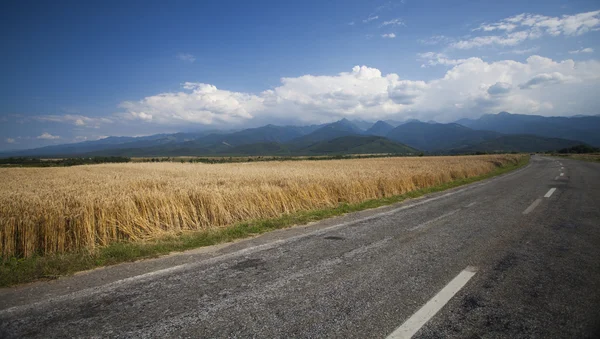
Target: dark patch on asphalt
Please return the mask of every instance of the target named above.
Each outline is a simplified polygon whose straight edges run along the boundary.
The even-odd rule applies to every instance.
[[[517,258],[514,254],[510,253],[509,254],[505,256],[495,265],[493,270],[500,273],[503,273],[512,267],[516,265]]]
[[[324,239],[329,240],[345,240],[345,238],[337,236],[327,236],[325,237],[324,238]]]
[[[264,260],[260,259],[246,259],[246,260],[239,262],[235,265],[231,267],[233,269],[242,271],[247,269],[260,267],[261,266],[265,264]]]
[[[480,308],[485,306],[482,301],[480,297],[476,296],[469,295],[463,298],[462,308],[465,312],[469,312],[477,308]]]
[[[504,273],[517,264],[518,259],[516,255],[512,253],[506,255],[499,261],[496,264],[493,268],[489,278],[487,280],[482,286],[486,289],[490,289],[501,280],[502,280]]]
[[[507,337],[516,337],[521,334],[524,337],[530,337],[526,335],[527,329],[522,323],[514,320],[508,315],[503,312],[498,310],[499,311],[489,314],[485,318],[485,328],[488,334],[497,333]]]
[[[577,229],[577,225],[571,222],[564,222],[560,223],[555,223],[550,226],[551,229],[555,230],[568,229],[572,230]]]

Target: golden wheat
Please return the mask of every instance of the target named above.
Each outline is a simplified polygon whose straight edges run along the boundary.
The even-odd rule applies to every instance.
[[[3,258],[50,254],[84,249],[89,250],[117,241],[137,241],[192,230],[198,230],[229,225],[244,220],[275,217],[288,213],[336,206],[342,202],[355,203],[370,199],[393,196],[417,189],[434,186],[454,180],[488,173],[498,166],[518,162],[520,155],[491,155],[487,156],[359,159],[355,160],[264,162],[209,165],[205,164],[155,163],[105,164],[60,168],[0,168],[1,185],[0,192],[0,253]]]

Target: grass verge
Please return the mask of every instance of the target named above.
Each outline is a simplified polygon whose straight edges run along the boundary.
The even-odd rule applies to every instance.
[[[41,280],[53,279],[89,269],[147,258],[151,258],[170,253],[227,242],[260,234],[275,230],[303,224],[349,213],[388,205],[468,184],[506,173],[524,166],[529,162],[529,156],[522,158],[518,164],[500,167],[487,174],[469,178],[457,180],[437,186],[410,192],[400,195],[386,198],[370,200],[354,204],[342,204],[333,208],[301,212],[265,220],[257,220],[239,223],[229,227],[217,228],[204,231],[192,232],[140,243],[116,243],[92,253],[85,252],[71,253],[25,258],[13,258],[0,263],[0,287],[6,287],[18,284]]]
[[[592,162],[600,162],[600,154],[552,154],[551,156],[558,158],[569,159],[585,161]]]

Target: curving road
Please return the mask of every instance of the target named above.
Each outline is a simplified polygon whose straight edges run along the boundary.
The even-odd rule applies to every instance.
[[[68,278],[0,290],[0,338],[123,337],[250,337],[431,338],[465,337],[514,338],[580,338],[600,336],[600,164],[534,156],[527,167],[497,178],[388,207],[351,214],[306,226],[278,231],[240,242],[91,271]]]

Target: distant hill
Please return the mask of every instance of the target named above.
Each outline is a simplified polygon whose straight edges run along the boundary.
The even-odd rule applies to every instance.
[[[502,112],[497,114],[490,114],[484,115],[478,119],[462,119],[455,122],[473,129],[494,131],[505,134],[521,134],[536,135],[551,138],[559,138],[573,140],[579,140],[585,143],[595,146],[600,146],[600,116],[594,116],[552,117],[546,117],[534,115],[513,114],[506,112]]]
[[[279,143],[283,143],[302,136],[305,134],[301,128],[293,126],[283,126],[267,125],[261,127],[248,129],[228,134],[213,134],[196,139],[197,143],[207,146],[224,143],[233,146],[260,143],[268,143],[272,142]]]
[[[234,147],[227,149],[222,149],[217,155],[242,155],[247,156],[270,155],[279,155],[277,156],[291,155],[291,151],[289,149],[286,145],[274,142],[266,142],[264,143],[246,144]]]
[[[200,156],[251,156],[266,155],[281,156],[304,155],[330,155],[353,154],[412,154],[420,152],[412,148],[392,141],[383,137],[354,135],[349,135],[312,144],[306,147],[292,143],[283,144],[274,142],[257,143],[232,146],[223,144],[210,147],[203,147],[194,141],[180,144],[161,145],[155,147],[102,151],[89,154],[91,156],[103,156],[107,153],[130,157]]]
[[[578,141],[556,138],[548,138],[531,135],[504,135],[494,139],[485,141],[481,143],[460,149],[457,151],[464,152],[539,152],[554,151],[582,144]]]
[[[289,142],[294,149],[303,149],[319,142],[330,140],[344,136],[353,135],[360,135],[364,132],[353,123],[346,119],[343,119],[336,122],[328,124],[318,129],[311,133],[298,138],[294,139]]]
[[[375,136],[363,136],[354,135],[350,136],[346,136],[318,143],[300,151],[300,153],[323,154],[411,154],[418,153],[419,151],[407,146],[392,141],[386,138]]]
[[[394,126],[386,122],[382,121],[377,121],[372,127],[365,131],[365,135],[369,135],[380,136],[385,137],[393,128],[394,130]]]
[[[373,126],[373,122],[371,122],[363,120],[357,119],[353,119],[355,120],[351,120],[351,124],[352,123],[357,127],[363,131],[367,130]]]
[[[466,147],[481,143],[484,141],[497,138],[502,135],[496,132],[486,131],[477,131],[461,125],[452,123],[450,124],[434,124],[419,122],[410,122],[396,127],[387,134],[387,138],[421,150],[432,152],[443,152],[451,150],[459,150]]]

